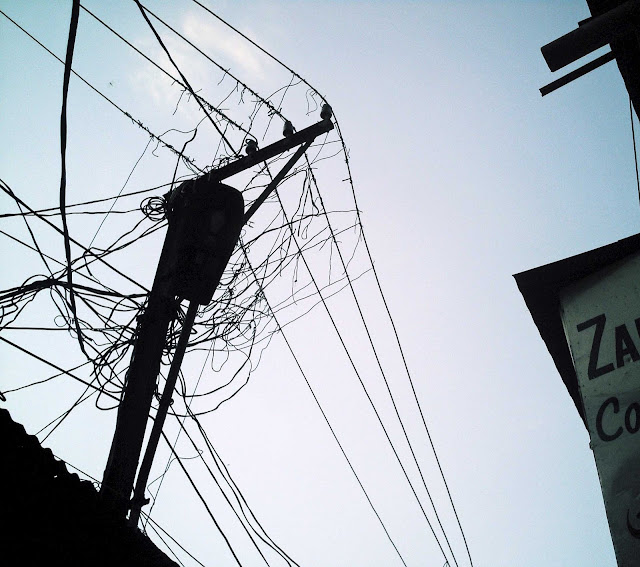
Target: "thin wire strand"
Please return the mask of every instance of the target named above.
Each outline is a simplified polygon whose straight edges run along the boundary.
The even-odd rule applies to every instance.
[[[177,454],[174,448],[164,432],[162,432],[162,436],[173,454],[195,492],[202,503],[215,526],[227,545],[234,559],[239,566],[243,567],[231,544],[228,538],[223,531],[212,513],[210,508],[199,489],[197,487],[191,476],[186,469],[181,459]]]
[[[75,44],[76,35],[79,16],[79,0],[73,0],[71,18],[68,37],[66,57],[64,65],[64,71],[62,95],[62,106],[60,122],[61,172],[59,199],[66,263],[67,267],[66,271],[68,287],[68,300],[75,326],[78,343],[81,351],[88,358],[85,348],[83,336],[78,319],[73,283],[73,272],[71,266],[71,253],[66,212],[66,157],[67,135],[67,106],[68,90]]]
[[[396,401],[391,389],[377,351],[352,282],[348,274],[348,269],[334,233],[330,219],[327,216],[326,221],[342,267],[343,271],[346,275],[347,282],[364,328],[366,335],[382,377],[396,415],[416,466],[423,485],[432,507],[439,526],[452,557],[455,565],[458,566],[457,560],[454,553],[445,530],[442,524],[430,491],[427,486],[426,481],[404,423],[399,411]],[[322,209],[326,211],[314,174],[309,164],[311,177],[316,187]]]
[[[634,155],[635,171],[637,187],[639,201],[640,203],[640,177],[638,165],[637,147],[635,133],[634,122],[634,118],[633,107],[631,97],[629,97],[630,117],[632,137],[632,140]]]

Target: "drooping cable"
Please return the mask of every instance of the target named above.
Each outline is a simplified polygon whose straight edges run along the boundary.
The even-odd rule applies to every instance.
[[[375,346],[361,306],[351,280],[348,274],[348,269],[330,220],[327,216],[326,221],[331,235],[331,239],[338,254],[339,260],[348,283],[349,288],[364,328],[367,338],[391,401],[395,413],[415,464],[439,526],[443,534],[445,541],[453,559],[454,564],[458,567],[458,563],[445,530],[440,519],[439,515],[424,476],[422,469],[418,460],[403,420],[400,414],[396,401],[389,384],[386,374]],[[314,183],[321,205],[321,209],[326,211],[323,200],[312,169],[309,163],[310,176]]]
[[[378,422],[399,465],[419,507],[438,546],[446,561],[446,555],[438,537],[419,497],[414,487],[403,463],[383,421],[358,370],[341,333],[316,281],[305,257],[301,252],[300,246],[294,233],[292,232],[292,241],[296,247],[300,250],[300,257],[313,283],[317,293],[320,298],[334,330],[354,372],[376,417]],[[289,222],[283,203],[280,199],[277,189],[274,193],[277,197],[285,219]]]
[[[295,77],[301,80],[316,92],[319,92],[314,88],[296,72],[280,60],[251,39],[207,7],[197,0],[192,0],[192,1],[233,31],[243,38],[263,53],[276,62],[288,71]],[[318,93],[324,102],[327,100],[319,93]]]
[[[69,235],[69,240],[84,251],[86,253],[90,255],[100,262],[131,283],[135,284],[139,288],[148,293],[150,291],[146,287],[113,266],[101,257],[92,252],[91,250],[80,243]],[[0,189],[1,189],[33,214],[37,216],[36,211],[29,206],[13,192],[9,186],[0,178]],[[40,219],[60,234],[62,234],[62,230],[50,221],[44,217],[39,216]]]
[[[211,329],[206,331],[206,333],[202,333],[197,340],[194,340],[194,344],[203,342],[207,340],[211,340],[213,339],[217,340],[219,338],[220,340],[227,341],[228,339],[228,335],[221,336],[217,337],[215,332]],[[274,265],[275,266],[274,271],[271,273],[276,274],[278,269],[281,269],[281,267],[287,265],[284,260],[281,260],[280,265],[273,261],[272,260],[270,265],[268,260],[264,267],[265,273],[267,270],[267,265],[270,271]],[[275,243],[272,249],[272,253],[276,249],[279,253],[283,251],[286,247],[291,245],[291,240],[283,241],[282,247],[278,246],[277,248]],[[294,252],[290,254],[287,247],[285,253],[281,256],[287,261],[293,261],[294,257],[295,259],[297,255],[294,250]],[[234,297],[233,303],[229,297],[229,303],[233,309],[237,307],[238,310],[245,310],[250,309],[246,305],[242,305],[238,302],[237,305],[234,305],[235,301]],[[259,313],[260,317],[266,317],[267,313],[261,312],[256,309],[256,313]],[[303,246],[303,247],[299,249],[298,254],[301,254],[302,252],[307,250],[307,246]],[[167,352],[169,352],[171,348],[171,343],[172,342],[168,341],[167,348]],[[292,291],[291,297],[293,298],[293,302],[295,302],[295,295]],[[230,321],[232,317],[227,317],[226,321]],[[240,281],[240,278],[233,281]],[[286,89],[283,95],[287,93]],[[320,293],[321,298],[323,293]],[[300,76],[297,73],[296,76]],[[345,157],[347,157],[346,154],[345,152]],[[292,220],[291,222],[296,222]],[[380,289],[381,293],[383,291]],[[297,266],[295,269],[297,270]],[[347,165],[348,168],[348,162]],[[75,289],[75,283],[74,286]],[[385,304],[386,307],[386,301]],[[436,457],[437,460],[437,454]],[[244,288],[247,289],[249,288]],[[320,288],[323,289],[325,288]],[[394,330],[395,332],[395,327]]]
[[[124,43],[164,74],[174,82],[182,87],[186,90],[188,90],[187,86],[168,72],[155,61],[149,57],[100,18],[81,4],[81,8]],[[247,132],[241,125],[234,121],[223,112],[216,108],[196,93],[192,96],[201,100],[208,110],[214,112],[227,122],[239,130]],[[164,24],[164,22],[158,18],[147,8],[144,6],[142,7]]]
[[[65,375],[69,376],[79,382],[113,399],[117,402],[120,402],[119,398],[105,391],[101,388],[75,375],[68,371],[25,348],[9,340],[4,337],[0,336],[0,340],[47,365],[52,367]]]
[[[215,466],[222,476],[233,495],[247,524],[247,526],[251,528],[258,538],[283,558],[289,566],[300,567],[298,563],[294,560],[279,546],[274,541],[268,534],[254,514],[242,493],[231,477],[229,472],[224,463],[218,454],[200,422],[193,412],[188,409],[187,414],[195,423],[206,444]],[[200,457],[208,471],[210,475],[221,491],[227,502],[234,512],[239,521],[243,523],[239,513],[235,509],[230,500],[226,495],[220,484],[201,454]],[[197,448],[195,442],[184,425],[184,421],[178,420],[182,431],[184,432],[194,448]],[[251,523],[245,512],[245,507],[251,517],[252,521],[256,523],[260,530],[259,532]],[[244,527],[251,540],[257,548],[252,536],[249,533],[247,527]],[[259,549],[260,555],[264,557]]]
[[[67,104],[68,92],[79,14],[80,0],[73,0],[64,71],[62,97],[62,106],[60,122],[61,172],[59,196],[65,255],[67,266],[68,299],[74,322],[79,346],[84,355],[88,357],[85,349],[82,331],[79,324],[73,286],[73,274],[71,266],[71,253],[68,227],[66,213],[66,157],[67,135]]]
[[[255,97],[258,100],[267,107],[270,113],[278,116],[284,120],[286,120],[279,107],[277,108],[268,100],[263,97],[253,89],[213,59],[182,34],[173,27],[167,23],[151,10],[147,7],[143,5],[144,9],[163,25],[204,57],[221,71],[222,71],[232,79],[240,86]]]
[[[262,289],[260,281],[249,261],[246,252],[243,247],[243,252],[252,272],[256,282],[260,287],[262,295],[267,306],[271,312],[279,332],[283,339],[314,400],[314,401],[347,463],[363,493],[369,505],[381,526],[387,538],[396,552],[402,563],[407,567],[407,565],[404,559],[372,501],[340,441],[324,410],[321,405],[319,400],[304,371],[272,309],[267,298]]]
[[[220,533],[237,564],[242,567],[242,565],[229,540],[212,513],[205,499],[193,480],[171,443],[164,432],[162,432],[162,436],[164,439],[170,450],[173,454],[188,480],[207,512],[219,533]]]

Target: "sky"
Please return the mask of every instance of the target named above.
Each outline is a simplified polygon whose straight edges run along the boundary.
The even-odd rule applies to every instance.
[[[573,29],[590,14],[585,1],[464,2],[280,1],[207,2],[209,8],[304,78],[332,105],[345,144],[367,244],[396,327],[413,383],[475,566],[614,566],[615,560],[588,435],[515,285],[512,275],[636,234],[640,216],[628,95],[614,62],[543,98],[537,89],[558,77],[547,69],[539,48]],[[394,550],[331,434],[281,333],[276,333],[252,355],[254,367],[245,386],[201,421],[218,453],[267,533],[301,566],[387,566],[456,564],[437,526],[440,551],[324,309],[301,300],[280,311],[286,338],[399,553]],[[32,208],[57,207],[60,182],[60,119],[63,67],[0,13],[0,129],[4,142],[0,157],[0,178]],[[68,102],[67,201],[76,203],[149,188],[172,181],[177,158],[77,78],[71,78]],[[194,101],[83,11],[80,15],[73,69],[147,128],[180,149],[203,116]],[[345,253],[354,254],[348,272],[458,566],[470,563],[361,240],[347,229],[337,237]],[[291,73],[193,3],[148,1],[147,5],[252,89],[279,102],[298,130],[319,120],[318,98],[303,84],[291,83]],[[433,525],[436,519],[399,425],[349,289],[342,285],[332,246],[305,252],[319,279],[333,281],[329,308]],[[166,474],[151,517],[205,565],[237,565],[226,545],[175,461]],[[101,480],[117,415],[112,402],[89,400],[77,406],[43,444],[85,475]],[[76,340],[65,331],[38,330],[65,326],[48,292],[41,292],[12,323],[4,322],[1,336],[66,369],[85,361]],[[228,91],[231,80],[153,21],[193,88],[246,125],[251,95]],[[64,376],[6,395],[4,406],[33,435],[71,406],[85,387]],[[175,447],[244,566],[265,565],[183,434]],[[0,9],[64,59],[72,2],[0,2]],[[14,288],[47,271],[39,255],[6,235],[31,242],[23,218],[0,218],[1,289]],[[85,6],[168,70],[170,66],[134,2],[86,0]],[[328,211],[354,209],[344,156],[333,132],[332,144],[319,147],[314,171]],[[104,248],[144,217],[135,213],[68,216],[71,237]],[[0,391],[6,392],[56,373],[53,369],[5,343],[0,344]],[[159,232],[112,258],[116,267],[149,287],[163,240]],[[186,384],[203,388],[229,381],[231,366],[207,360],[206,350],[190,353],[183,367]],[[205,120],[187,153],[202,167],[220,156],[219,139]],[[33,217],[29,224],[43,252],[64,260],[63,238]],[[302,264],[292,276],[288,271],[264,292],[274,306],[307,280]],[[270,125],[264,108],[255,120],[261,146],[279,140],[282,121]],[[105,284],[132,294],[136,287],[95,266]],[[161,443],[150,479],[160,476],[171,454]],[[160,190],[117,202],[113,210],[137,209],[143,197],[164,193]],[[280,189],[284,199],[296,203],[300,189],[293,179]],[[14,200],[2,194],[2,213],[18,213]],[[247,235],[267,226],[270,203]],[[193,405],[208,410],[221,400],[208,398]],[[179,430],[172,420],[166,434],[174,440]],[[198,564],[176,548],[183,565]],[[270,551],[269,565],[287,564]]]

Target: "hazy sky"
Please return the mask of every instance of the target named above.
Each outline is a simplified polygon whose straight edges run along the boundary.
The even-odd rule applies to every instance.
[[[614,62],[542,99],[537,89],[557,77],[548,71],[539,49],[590,15],[585,1],[465,2],[211,1],[205,4],[305,78],[332,104],[345,140],[364,229],[425,416],[476,567],[606,567],[615,563],[596,471],[585,429],[518,292],[512,274],[600,246],[637,232],[639,213],[628,97]],[[339,450],[282,338],[275,334],[245,388],[201,422],[264,529],[302,566],[402,566]],[[284,330],[331,423],[407,565],[442,566],[445,562],[324,311],[319,306]],[[0,14],[0,177],[33,208],[57,207],[60,178],[59,127],[63,66]],[[148,146],[149,136],[75,77],[69,88],[68,202],[115,196],[142,155],[125,191],[136,191],[171,181],[176,156]],[[193,101],[180,101],[180,90],[82,11],[73,68],[155,133],[194,127],[201,117]],[[470,565],[373,280],[369,271],[354,284],[430,490],[459,566]],[[147,5],[250,86],[266,96],[287,84],[292,76],[193,3],[149,0]],[[151,516],[206,566],[236,564],[177,464],[171,465]],[[113,432],[116,411],[99,411],[91,400],[80,405],[44,443],[59,457],[101,480]],[[434,519],[347,289],[329,304],[430,517]],[[84,387],[65,377],[7,395],[3,406],[33,434],[74,403]],[[64,59],[71,1],[0,2],[0,9]],[[169,69],[134,2],[86,0],[86,7]],[[3,329],[2,336],[67,369],[83,361],[77,342],[65,332]],[[197,460],[185,460],[244,566],[265,565]],[[196,90],[216,101],[223,100],[222,74],[157,26]],[[2,235],[2,290],[47,271],[37,254]],[[54,370],[1,343],[2,392],[53,375]],[[320,189],[333,210],[351,203],[342,154],[316,165]],[[146,285],[151,283],[162,240],[157,239],[133,254],[114,258],[114,264]],[[305,86],[293,86],[283,106],[300,129],[320,119]],[[13,326],[54,327],[60,323],[48,295],[41,294]],[[106,247],[135,217],[110,214],[93,245]],[[64,258],[63,238],[35,221],[30,221],[38,240],[54,258]],[[88,245],[102,216],[69,217],[71,234]],[[23,221],[0,218],[0,230],[29,242]],[[203,144],[192,149],[199,163],[210,164],[217,148]],[[170,453],[161,445],[151,479],[161,474]],[[202,364],[195,360],[185,365],[185,380],[195,383]],[[182,436],[177,452],[186,459],[197,455]],[[225,369],[202,375],[208,385],[224,380]],[[170,131],[167,138],[179,149],[190,136]],[[265,145],[280,138],[280,122],[259,142]],[[12,200],[2,195],[2,212],[18,212]],[[238,93],[220,105],[233,110]],[[142,197],[117,208],[137,208]],[[270,565],[285,565],[271,553]],[[357,256],[351,276],[360,275]],[[183,554],[184,565],[197,564]]]

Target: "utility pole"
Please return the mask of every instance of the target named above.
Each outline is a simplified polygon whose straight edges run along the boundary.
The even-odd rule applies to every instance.
[[[323,105],[320,122],[296,133],[289,122],[285,123],[284,139],[259,150],[255,142],[247,144],[247,155],[191,181],[184,182],[168,196],[168,229],[146,309],[139,319],[133,352],[117,417],[116,427],[100,492],[119,517],[125,518],[131,508],[130,522],[137,526],[149,473],[198,306],[210,302],[239,237],[242,228],[300,158],[317,136],[333,129],[331,107]],[[138,478],[134,498],[130,500],[139,461],[169,325],[176,315],[179,304],[185,298],[190,302]],[[242,193],[220,182],[224,179],[298,146],[297,150],[245,213]]]

